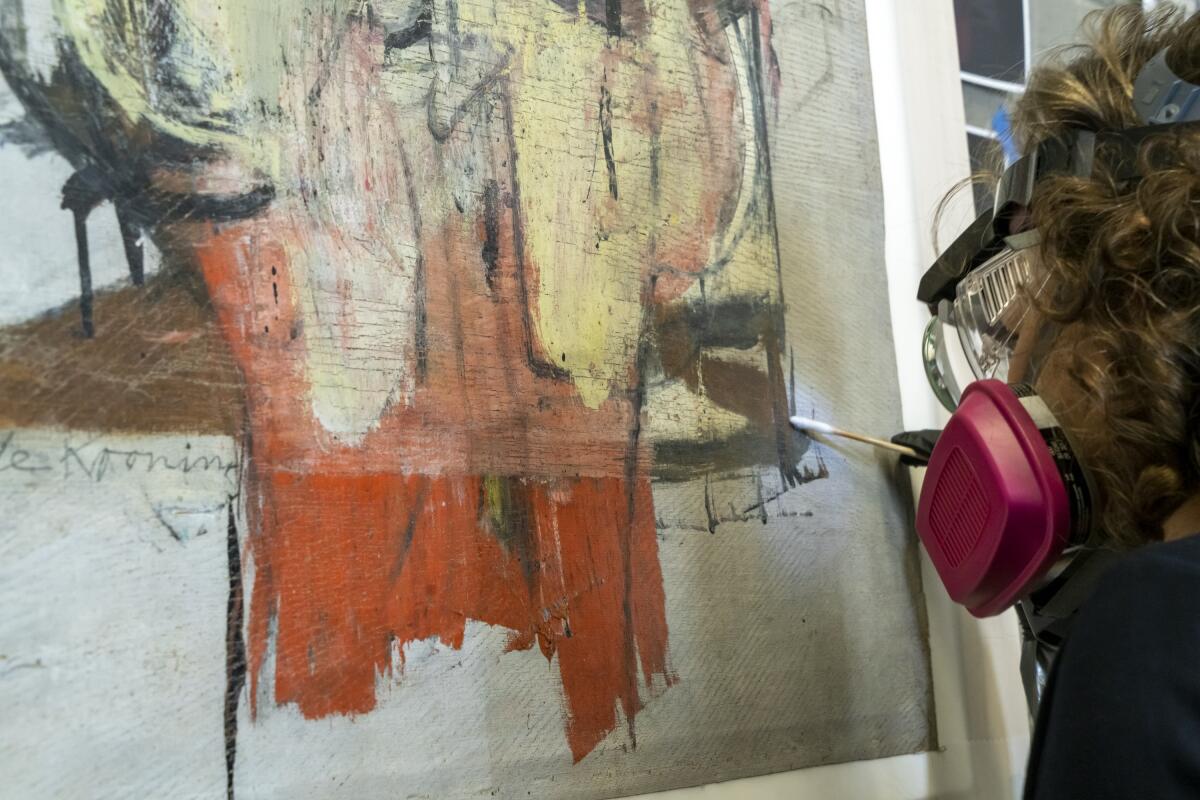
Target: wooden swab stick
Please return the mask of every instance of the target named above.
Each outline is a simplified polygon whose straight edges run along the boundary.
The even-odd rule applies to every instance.
[[[797,430],[807,433],[813,433],[837,436],[860,442],[915,458],[923,458],[912,448],[869,436],[839,429],[827,423],[821,422],[808,418],[794,416],[789,419],[790,424]]]

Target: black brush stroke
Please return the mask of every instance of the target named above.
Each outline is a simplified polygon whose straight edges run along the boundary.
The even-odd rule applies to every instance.
[[[795,405],[796,395],[795,356],[795,348],[789,348],[789,378],[788,401],[788,410],[789,416],[793,416],[797,414]]]
[[[608,35],[619,38],[622,34],[621,5],[621,0],[605,0],[605,25]]]
[[[30,116],[26,115],[0,125],[0,146],[8,144],[19,148],[27,158],[33,158],[54,149],[53,143],[39,125]]]
[[[93,338],[95,333],[93,317],[93,293],[89,254],[88,237],[86,225],[87,212],[77,210],[73,211],[80,289],[79,307],[80,311],[82,333],[87,338]]]
[[[686,439],[654,442],[654,456],[651,467],[653,480],[665,482],[681,482],[701,479],[707,474],[720,474],[776,464],[777,453],[773,418],[763,429],[748,429],[725,438],[700,442]],[[810,449],[810,440],[802,434],[795,434],[795,450],[798,461]]]
[[[612,121],[611,96],[606,85],[602,85],[600,90],[599,115],[603,148],[607,171],[609,192],[613,199],[618,199],[618,190],[616,169],[612,138]]]
[[[422,383],[426,380],[428,365],[427,297],[427,281],[422,242],[422,223],[412,167],[406,149],[401,145],[398,149],[400,163],[404,174],[416,255],[414,270],[414,301],[416,316],[416,322],[414,334],[414,346],[417,364],[417,382]]]
[[[767,221],[772,239],[778,295],[782,304],[784,296],[779,231],[774,193],[773,178],[764,86],[759,13],[755,7],[749,7],[746,17],[750,28],[748,36],[742,36],[739,24],[732,25],[744,51],[749,57],[749,92],[752,109],[756,143],[760,155],[761,171],[757,178],[762,179]],[[796,465],[797,460],[793,445],[794,439],[788,419],[788,403],[786,382],[783,375],[781,342],[786,342],[785,316],[782,305],[774,315],[773,328],[764,339],[768,360],[768,378],[772,386],[773,415],[776,431],[776,444],[781,476],[786,486],[797,486],[801,477]]]
[[[485,183],[483,198],[483,217],[485,236],[485,240],[481,250],[481,255],[485,270],[485,279],[488,287],[493,293],[493,299],[497,299],[495,295],[495,283],[498,269],[499,249],[499,191],[497,181],[490,180]]]
[[[779,329],[771,331],[764,338],[764,346],[766,353],[768,378],[771,394],[772,414],[775,430],[776,447],[781,475],[786,485],[794,486],[799,485],[800,475],[797,464],[799,458],[794,448],[796,436],[789,422],[789,403],[782,365],[782,349],[779,342],[783,338],[782,325],[782,313],[778,313],[778,321]]]
[[[766,525],[768,521],[768,516],[766,508],[766,500],[764,496],[762,476],[760,473],[756,472],[754,477],[757,496],[757,503],[759,514],[759,518],[762,524]]]
[[[394,582],[401,576],[415,533],[416,528],[421,514],[425,509],[425,504],[429,494],[430,484],[428,478],[422,478],[420,487],[408,511],[399,548],[394,559],[390,572],[390,579]]]
[[[186,220],[224,222],[246,219],[255,216],[269,205],[275,197],[275,188],[269,184],[262,184],[240,194],[207,194],[203,195],[160,192],[156,191],[141,198],[125,201],[128,206],[135,207],[138,213],[160,222],[182,221]]]
[[[426,103],[427,127],[434,140],[440,143],[446,142],[472,106],[481,101],[486,93],[495,85],[501,82],[504,73],[508,67],[507,58],[491,72],[480,78],[479,82],[462,102],[455,106],[447,123],[443,125],[437,120],[437,90],[432,90],[428,93]]]
[[[649,182],[651,190],[651,201],[657,210],[661,199],[660,163],[661,159],[661,123],[657,101],[651,101],[649,108],[650,126],[649,175]]]
[[[89,171],[103,199],[120,198],[130,218],[145,228],[160,222],[184,220],[231,221],[255,216],[275,198],[274,186],[261,184],[243,193],[204,195],[164,192],[153,188],[150,175],[168,165],[191,171],[202,162],[222,156],[218,149],[186,142],[156,129],[151,147],[138,146],[123,136],[113,136],[121,128],[112,121],[118,104],[86,68],[74,48],[61,41],[58,48],[59,61],[48,84],[19,66],[6,37],[0,37],[0,72],[30,117],[41,126],[59,153],[80,171]],[[76,105],[68,112],[55,109],[48,97],[61,95],[65,86],[74,91],[66,97]]]
[[[123,201],[118,201],[114,205],[131,280],[135,286],[140,286],[144,284],[144,253],[140,238],[140,230],[131,218],[130,214]]]
[[[226,688],[224,702],[224,731],[226,786],[226,800],[234,800],[234,781],[237,745],[237,716],[239,700],[246,676],[245,644],[242,630],[244,617],[244,593],[239,541],[235,515],[235,497],[231,496],[227,499],[228,516],[227,521],[228,595],[226,625]]]
[[[107,196],[101,171],[94,167],[87,167],[74,172],[63,185],[61,208],[72,212],[77,253],[77,259],[80,287],[80,298],[79,303],[82,332],[86,338],[94,338],[93,301],[93,289],[90,263],[87,221],[90,214]]]
[[[740,225],[730,233],[726,226],[733,220],[724,218],[726,211],[722,210],[721,224],[726,233],[721,255],[707,264],[699,272],[667,263],[654,264],[654,273],[684,275],[700,279],[717,274],[728,265],[741,242],[758,222],[760,206],[768,205],[768,223],[774,215],[773,198],[769,183],[769,159],[756,159],[754,171],[746,191],[749,197]],[[748,12],[748,4],[743,0],[722,0],[716,4],[723,28],[732,26],[737,45],[749,64],[750,97],[755,134],[756,148],[766,134],[764,109],[761,129],[756,108],[764,103],[761,84],[754,71],[754,64],[759,48],[755,45],[755,57],[747,52],[747,44],[738,23]],[[703,83],[698,72],[693,69],[693,80],[699,92]],[[710,57],[726,65],[727,60],[704,48]],[[727,213],[735,213],[738,204],[734,203]],[[777,267],[780,284],[782,284],[781,273]],[[706,129],[710,125],[706,112]],[[779,263],[778,251],[775,259]]]
[[[631,423],[628,435],[624,467],[626,499],[626,518],[620,532],[620,545],[624,580],[622,607],[624,622],[624,664],[628,695],[635,708],[639,702],[637,675],[638,669],[632,600],[634,589],[632,546],[637,510],[637,487],[640,439],[642,431],[642,414],[646,398],[645,368],[649,362],[651,345],[652,301],[656,280],[652,274],[644,286],[641,299],[643,311],[638,332],[638,344],[634,367],[634,385],[630,394]],[[634,713],[628,713],[628,727],[632,748],[636,750],[637,744]]]
[[[384,39],[385,54],[392,50],[403,50],[430,38],[432,31],[432,8],[430,3],[425,3],[414,22],[403,29],[389,33]]]
[[[711,492],[711,476],[706,473],[704,477],[704,493],[703,502],[707,523],[707,529],[710,534],[715,533],[720,523],[719,519],[717,518]]]

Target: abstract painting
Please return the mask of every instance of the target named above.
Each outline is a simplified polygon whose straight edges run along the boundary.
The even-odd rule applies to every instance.
[[[0,539],[0,700],[0,755],[18,796],[437,797],[607,797],[826,763],[920,751],[935,745],[922,594],[902,496],[888,461],[832,449],[789,430],[789,414],[830,414],[883,431],[898,425],[863,7],[851,1],[774,6],[763,0],[0,0],[0,246],[0,504],[7,522]]]

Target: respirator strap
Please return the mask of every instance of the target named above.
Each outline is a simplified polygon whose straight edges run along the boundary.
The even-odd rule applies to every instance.
[[[1120,559],[1122,554],[1108,549],[1085,549],[1078,553],[1058,577],[1016,604],[1016,610],[1022,634],[1020,669],[1030,717],[1035,718],[1049,673],[1061,647],[1072,627],[1075,613],[1093,593],[1103,575]]]
[[[1143,120],[1151,124],[1159,125],[1183,122],[1200,121],[1200,87],[1178,77],[1167,64],[1168,50],[1162,50],[1147,62],[1135,81],[1132,98],[1135,108]]]

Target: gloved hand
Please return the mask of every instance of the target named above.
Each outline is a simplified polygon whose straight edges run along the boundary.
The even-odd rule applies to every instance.
[[[933,449],[942,431],[937,429],[927,429],[916,431],[907,431],[896,434],[889,440],[893,443],[909,447],[916,451],[919,458],[902,455],[899,462],[911,466],[926,466]]]

